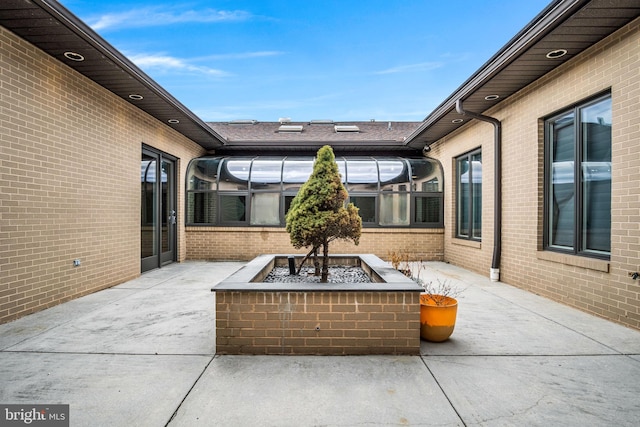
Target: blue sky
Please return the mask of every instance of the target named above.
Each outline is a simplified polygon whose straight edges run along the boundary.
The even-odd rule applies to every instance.
[[[385,0],[279,0],[231,1],[197,0],[61,0],[62,4],[126,56],[181,102],[205,121],[225,121],[237,119],[276,121],[282,116],[297,121],[331,119],[338,121],[388,120],[397,121],[419,121],[423,119],[548,5],[550,0]]]

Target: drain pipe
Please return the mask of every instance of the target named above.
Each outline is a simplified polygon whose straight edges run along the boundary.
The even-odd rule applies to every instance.
[[[501,133],[501,122],[495,118],[463,110],[462,99],[456,100],[456,111],[462,115],[466,115],[479,120],[493,124],[494,128],[494,222],[494,242],[493,255],[490,273],[490,277],[492,281],[498,281],[500,276],[501,240],[501,220],[502,212],[501,207],[502,203],[501,190]]]

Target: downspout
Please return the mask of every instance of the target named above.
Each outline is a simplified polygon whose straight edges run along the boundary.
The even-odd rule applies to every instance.
[[[466,115],[479,120],[493,124],[494,128],[494,240],[493,255],[490,273],[490,277],[492,281],[498,281],[500,276],[501,242],[501,222],[502,211],[501,207],[502,203],[501,190],[502,190],[501,181],[501,122],[495,118],[463,110],[462,99],[456,100],[456,111],[462,115]]]

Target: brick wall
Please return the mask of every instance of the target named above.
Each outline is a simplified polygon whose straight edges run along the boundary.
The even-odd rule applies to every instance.
[[[420,342],[419,292],[258,292],[216,291],[216,354],[309,354],[332,355],[387,354],[419,354]]]
[[[186,231],[187,239],[187,259],[202,260],[249,260],[261,254],[306,254],[308,249],[295,250],[291,244],[289,235],[284,228],[238,227],[188,227]],[[329,247],[330,253],[337,254],[370,253],[387,260],[389,251],[406,252],[415,255],[416,259],[429,260],[443,260],[443,241],[444,231],[440,229],[373,229],[363,228],[359,246],[350,242],[338,241],[331,242]]]
[[[640,281],[634,281],[628,276],[629,272],[640,271],[640,131],[638,111],[640,87],[640,20],[636,20],[609,37],[485,113],[502,121],[503,129],[503,151],[502,164],[503,234],[501,280],[592,313],[640,329]],[[612,244],[610,261],[565,255],[542,250],[543,232],[543,182],[544,148],[543,119],[548,116],[610,88],[613,112],[612,159]],[[455,238],[455,194],[453,186],[447,185],[445,195],[445,260],[488,276],[491,263],[493,244],[493,129],[490,124],[473,121],[456,133],[432,146],[431,155],[441,160],[447,182],[455,182],[453,158],[473,148],[482,147],[483,163],[482,243],[465,242]]]
[[[201,147],[11,33],[0,26],[0,322],[4,322],[85,294],[117,284],[140,275],[140,167],[141,149],[143,142],[178,157],[179,182],[184,182],[185,168],[190,159],[203,154]],[[179,259],[184,259],[186,252],[184,231],[179,227]],[[179,218],[182,218],[184,202],[183,185],[178,185]],[[81,259],[81,267],[73,267],[73,259]]]

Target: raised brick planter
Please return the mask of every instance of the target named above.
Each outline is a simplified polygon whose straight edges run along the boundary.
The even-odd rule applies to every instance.
[[[286,264],[286,256],[271,255],[258,257],[212,289],[216,294],[216,353],[221,354],[354,355],[367,354],[419,354],[420,342],[420,320],[419,295],[422,288],[373,255],[348,256],[352,260],[347,262],[342,254],[331,258],[335,264],[357,264],[370,273],[375,283],[356,284],[264,283],[260,282],[276,264]]]

